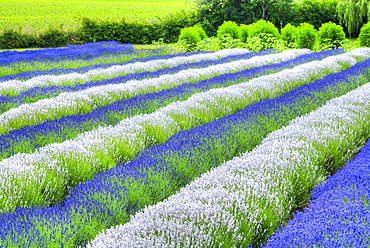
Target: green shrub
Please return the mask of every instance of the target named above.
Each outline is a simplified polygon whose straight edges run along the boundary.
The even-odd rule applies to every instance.
[[[147,24],[147,33],[155,37],[154,41],[160,38],[164,38],[164,42],[169,43],[173,43],[177,42],[181,29],[187,27],[193,26],[200,22],[199,16],[198,12],[192,11],[180,11],[159,19],[159,22],[151,25]]]
[[[153,25],[146,24],[132,23],[127,23],[123,18],[120,22],[102,21],[98,22],[85,18],[83,21],[81,29],[79,31],[80,37],[83,37],[84,42],[94,42],[111,40],[115,40],[122,43],[143,44],[149,43],[153,40],[157,40],[155,34]]]
[[[370,47],[370,22],[366,24],[361,28],[359,36],[359,42],[361,47]]]
[[[264,43],[263,43],[261,38],[259,37],[249,37],[247,41],[245,47],[251,51],[259,52],[259,51],[263,50],[264,46]]]
[[[250,25],[249,26],[249,31],[248,33],[249,35],[247,48],[252,46],[251,50],[258,51],[258,50],[272,48],[280,37],[279,31],[278,30],[273,23],[264,20],[260,20]],[[251,44],[256,42],[256,45]]]
[[[231,38],[236,39],[240,38],[240,33],[238,24],[234,22],[230,21],[225,21],[222,25],[218,27],[217,33],[217,37],[220,39],[226,34],[228,34]]]
[[[281,39],[286,43],[288,47],[294,47],[295,41],[296,43],[297,35],[297,27],[288,23],[285,27],[281,29]]]
[[[243,48],[243,44],[240,39],[236,39],[232,37],[231,36],[230,34],[226,33],[225,34],[220,37],[222,38],[218,38],[220,41],[220,49],[224,49],[239,48]]]
[[[302,48],[313,49],[317,41],[317,32],[313,25],[306,23],[301,23],[297,30],[297,44],[299,48]]]
[[[39,46],[44,47],[59,47],[67,45],[69,43],[68,34],[60,30],[52,29],[50,29],[48,30],[40,36]]]
[[[241,41],[243,42],[247,42],[249,35],[249,33],[250,25],[241,24],[239,28],[240,36]]]
[[[259,37],[263,39],[262,34],[270,34],[270,35],[275,37],[280,38],[280,35],[278,30],[273,23],[264,20],[260,20],[250,25],[249,33],[249,37]]]
[[[126,22],[123,18],[120,22],[104,21],[94,21],[87,18],[84,18],[82,22],[82,26],[77,32],[79,37],[78,40],[82,40],[85,42],[90,42],[111,40],[115,40],[122,43],[141,44],[149,44],[162,38],[164,43],[173,43],[177,42],[182,28],[192,26],[199,22],[197,13],[183,11],[161,18],[158,22],[152,23],[148,23]]]
[[[206,38],[201,40],[197,45],[197,49],[199,50],[208,51],[217,51],[221,49],[221,42],[219,38],[215,37],[209,37],[211,38]]]
[[[343,31],[343,27],[334,23],[330,22],[322,24],[322,25],[319,30],[318,33],[319,40],[321,45],[324,45],[329,48],[335,49],[340,47],[343,42],[346,38],[345,36],[345,32]]]
[[[26,34],[22,34],[21,32],[10,29],[11,30],[7,30],[2,34],[0,36],[0,48],[3,49],[26,48],[37,47],[37,38],[34,36]]]
[[[187,28],[183,28],[180,32],[179,38],[179,42],[184,49],[188,52],[190,52],[196,50],[197,44],[201,39],[199,33],[197,29],[193,27],[185,27]]]
[[[82,21],[82,26],[78,31],[79,36],[83,39],[85,43],[88,42],[96,42],[108,40],[115,40],[121,42],[121,41],[117,36],[113,39],[108,39],[113,36],[112,34],[117,32],[114,31],[114,27],[111,23],[107,21],[103,22],[99,22],[91,20],[85,17]],[[120,26],[120,34],[124,33],[126,29],[121,26],[123,25],[118,25]],[[124,24],[123,20],[120,24]]]
[[[198,32],[201,39],[202,40],[206,38],[208,38],[208,37],[205,31],[202,27],[203,26],[197,25],[194,26],[194,27]]]

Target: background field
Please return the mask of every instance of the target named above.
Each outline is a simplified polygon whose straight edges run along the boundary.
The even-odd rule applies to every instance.
[[[161,17],[183,10],[191,10],[193,6],[193,0],[122,0],[104,0],[100,1],[86,0],[79,0],[75,1],[65,0],[2,0],[0,3],[0,32],[8,28],[18,29],[25,33],[42,33],[50,27],[55,28],[60,28],[65,31],[69,31],[76,30],[81,24],[82,18],[87,17],[93,20],[103,20],[118,21],[124,19],[128,22],[156,22]]]

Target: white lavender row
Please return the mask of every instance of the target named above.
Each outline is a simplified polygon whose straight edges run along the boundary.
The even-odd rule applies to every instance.
[[[185,101],[173,103],[150,114],[136,116],[124,120],[113,127],[103,127],[89,132],[83,133],[74,139],[60,143],[48,145],[31,154],[17,154],[0,162],[0,212],[16,207],[34,205],[48,205],[60,199],[66,189],[91,177],[97,172],[103,171],[114,166],[119,162],[123,162],[149,145],[162,143],[178,131],[188,129],[205,123],[233,112],[266,97],[272,98],[291,89],[357,63],[352,57],[345,54],[338,56],[333,56],[321,61],[310,62],[306,64],[268,76],[264,76],[241,84],[194,95]]]
[[[16,95],[23,91],[24,91],[33,87],[42,87],[62,85],[73,85],[90,81],[94,81],[98,79],[102,79],[113,78],[125,74],[146,71],[154,71],[166,67],[173,67],[181,64],[199,62],[205,60],[216,60],[227,56],[247,53],[248,49],[225,49],[214,53],[198,54],[190,56],[180,56],[168,59],[154,60],[143,62],[139,62],[122,65],[117,65],[102,69],[100,68],[91,70],[85,73],[72,73],[60,75],[44,75],[35,77],[26,81],[18,80],[11,80],[3,82],[0,82],[0,95]]]
[[[357,151],[356,144],[367,139],[370,133],[368,124],[370,120],[370,83],[369,83],[341,97],[328,101],[324,106],[309,114],[296,118],[289,125],[270,134],[252,151],[230,161],[207,173],[180,190],[180,192],[157,204],[146,208],[132,217],[130,222],[107,230],[95,238],[87,247],[91,248],[106,247],[245,247],[251,244],[257,244],[278,225],[288,218],[291,211],[301,202],[301,196],[307,194],[314,185],[323,180],[331,166],[333,157],[346,160]]]
[[[311,51],[307,49],[298,49],[296,50],[289,50],[276,54],[260,56],[249,59],[232,62],[200,69],[190,69],[182,71],[172,75],[162,75],[157,78],[141,80],[131,80],[123,84],[110,84],[102,86],[93,87],[83,91],[68,93],[63,93],[54,98],[44,99],[38,101],[34,103],[20,105],[20,106],[9,110],[0,115],[0,134],[4,134],[11,130],[19,128],[26,125],[35,125],[47,120],[52,120],[71,115],[88,113],[97,108],[119,100],[131,98],[137,95],[172,88],[179,85],[198,81],[218,75],[239,71],[250,68],[289,60]]]

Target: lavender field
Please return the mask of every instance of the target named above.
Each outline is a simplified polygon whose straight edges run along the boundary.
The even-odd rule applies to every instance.
[[[171,53],[165,50],[139,51],[128,45],[110,41],[60,48],[18,52],[0,51],[0,247],[306,247],[362,247],[370,244],[369,172],[367,140],[370,136],[370,48],[360,48],[350,51],[339,49],[316,52],[305,49],[249,51],[245,49],[227,49],[213,52]]]

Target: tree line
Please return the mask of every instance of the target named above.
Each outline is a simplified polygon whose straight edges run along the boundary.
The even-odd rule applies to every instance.
[[[342,25],[347,36],[357,37],[362,26],[370,20],[370,4],[368,0],[196,0],[197,6],[200,16],[202,25],[208,34],[215,35],[217,28],[225,21],[233,21],[240,24],[250,24],[255,22],[260,19],[264,19],[273,23],[280,29],[288,23],[295,25],[305,22],[312,24],[317,29],[324,23],[331,22]]]

